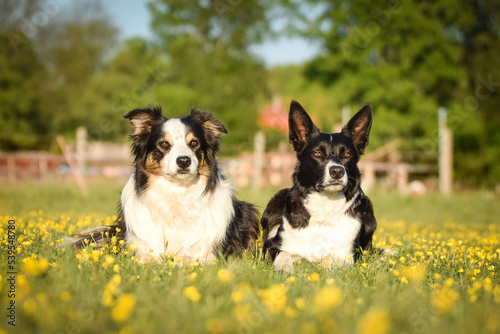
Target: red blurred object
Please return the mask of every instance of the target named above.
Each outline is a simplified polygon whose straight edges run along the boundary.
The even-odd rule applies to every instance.
[[[260,126],[267,128],[276,128],[282,130],[286,135],[288,132],[288,110],[284,108],[282,104],[281,99],[275,98],[272,105],[266,107],[260,110],[258,122]]]

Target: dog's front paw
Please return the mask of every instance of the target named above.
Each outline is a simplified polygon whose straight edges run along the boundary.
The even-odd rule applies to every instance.
[[[274,262],[275,269],[281,271],[287,272],[291,272],[293,269],[293,262],[294,262],[290,253],[282,251],[277,256]]]

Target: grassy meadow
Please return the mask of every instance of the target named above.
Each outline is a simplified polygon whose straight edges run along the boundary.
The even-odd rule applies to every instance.
[[[500,198],[490,193],[480,192],[463,193],[446,197],[433,193],[420,197],[404,197],[392,192],[379,190],[370,193],[379,225],[374,238],[375,247],[397,250],[396,255],[367,254],[355,264],[330,270],[304,262],[297,263],[293,273],[276,272],[270,264],[261,259],[259,252],[202,266],[197,262],[180,265],[176,258],[167,258],[161,262],[139,263],[133,254],[133,245],[129,247],[116,243],[102,250],[86,249],[75,251],[60,247],[61,238],[83,229],[112,222],[123,182],[100,181],[89,184],[90,196],[83,198],[74,184],[51,182],[44,184],[26,183],[18,185],[5,185],[0,188],[1,254],[1,299],[2,318],[0,333],[338,333],[500,333],[500,281],[498,277],[500,262]],[[239,190],[239,197],[257,203],[261,212],[276,189],[267,188],[259,191]],[[9,223],[15,221],[17,243],[14,248],[9,241]],[[15,327],[8,324],[11,301],[15,301]],[[15,272],[15,297],[8,297],[12,288],[9,282],[11,270]],[[9,264],[9,245],[14,251],[15,263]]]

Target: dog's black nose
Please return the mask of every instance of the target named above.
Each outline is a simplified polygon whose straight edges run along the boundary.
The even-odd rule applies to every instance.
[[[191,161],[190,157],[186,156],[181,156],[176,159],[176,161],[177,165],[181,168],[186,168],[190,166],[191,165]]]
[[[331,166],[329,170],[330,176],[334,179],[339,179],[343,177],[345,173],[345,169],[341,166]]]

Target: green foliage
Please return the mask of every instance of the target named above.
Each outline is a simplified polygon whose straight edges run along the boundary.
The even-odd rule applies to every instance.
[[[384,1],[375,3],[365,0],[349,1],[313,1],[309,4],[321,5],[322,12],[306,33],[323,41],[324,49],[321,55],[311,62],[305,71],[306,76],[325,85],[336,98],[334,106],[337,110],[343,105],[360,105],[368,100],[373,104],[376,124],[372,132],[372,144],[377,146],[397,137],[402,144],[404,158],[411,162],[435,162],[437,147],[437,109],[442,105],[449,109],[450,127],[455,133],[455,163],[457,178],[465,183],[494,184],[500,177],[498,164],[489,159],[498,151],[497,131],[499,118],[495,107],[500,101],[497,86],[499,54],[498,13],[498,1]]]
[[[75,128],[83,124],[89,114],[93,115],[95,111],[91,109],[81,110],[80,106],[82,96],[87,94],[88,85],[103,64],[105,59],[116,40],[118,30],[110,22],[109,18],[98,1],[76,3],[65,10],[58,5],[49,6],[51,10],[58,10],[60,15],[54,16],[54,12],[48,10],[47,4],[40,1],[12,1],[6,0],[3,4],[2,21],[0,31],[0,65],[2,69],[0,79],[2,89],[0,96],[2,122],[0,126],[0,149],[49,149],[56,134],[69,133],[73,136]]]
[[[44,133],[42,121],[37,113],[37,106],[41,98],[41,85],[45,71],[37,56],[31,43],[27,40],[20,46],[14,49],[10,43],[12,36],[1,30],[0,32],[0,106],[0,147],[7,150],[20,149],[28,149],[36,146],[40,135]]]
[[[153,0],[148,3],[155,37],[148,41],[138,38],[117,44],[118,31],[99,0],[73,3],[55,8],[57,15],[47,10],[48,3],[38,0],[4,0],[0,6],[0,150],[55,149],[54,136],[61,133],[73,139],[76,127],[85,126],[89,131],[90,140],[114,140],[124,142],[130,126],[120,117],[131,109],[161,104],[167,117],[182,117],[193,106],[213,112],[227,127],[230,135],[223,139],[222,154],[229,155],[252,149],[253,137],[258,128],[257,121],[258,111],[279,95],[286,109],[290,99],[300,100],[323,131],[332,131],[342,123],[342,107],[349,106],[352,114],[367,102],[372,102],[375,118],[369,149],[375,149],[394,139],[399,139],[404,160],[413,163],[437,163],[437,110],[441,105],[448,109],[449,126],[454,134],[455,179],[463,184],[493,187],[500,179],[500,138],[499,129],[500,79],[499,0],[378,1],[311,0],[304,2],[289,0],[202,0]],[[250,52],[252,46],[281,33],[291,36],[299,35],[324,43],[320,55],[307,64],[266,69],[261,61]],[[270,146],[274,147],[287,138],[274,130],[267,130]]]
[[[182,110],[186,110],[192,105],[211,111],[224,123],[230,134],[224,141],[222,153],[235,153],[251,149],[253,135],[257,129],[256,122],[258,107],[256,102],[261,97],[269,95],[266,85],[266,71],[263,65],[251,56],[248,51],[250,45],[259,42],[264,34],[269,30],[266,9],[269,4],[264,1],[241,1],[237,2],[211,1],[201,2],[197,0],[187,1],[160,0],[150,2],[149,7],[153,16],[152,25],[162,48],[168,54],[171,65],[170,72],[173,85],[178,86],[175,91],[180,93],[179,97],[164,88],[159,88],[157,96],[169,111],[169,104],[179,105],[179,101],[191,100]]]
[[[128,111],[157,103],[153,92],[168,79],[167,71],[168,65],[156,47],[143,39],[136,38],[128,41],[108,62],[100,71],[93,76],[80,98],[80,102],[74,106],[75,114],[79,115],[80,125],[89,128],[90,140],[113,140],[118,139],[123,141],[130,130],[129,122],[122,118]]]

